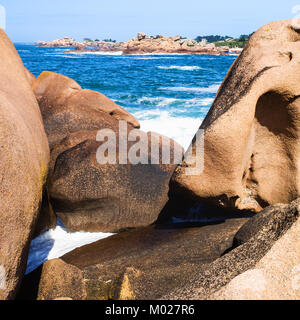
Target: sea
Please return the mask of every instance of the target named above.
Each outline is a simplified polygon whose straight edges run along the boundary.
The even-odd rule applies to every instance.
[[[153,131],[172,138],[187,149],[194,135],[197,131],[212,104],[219,87],[228,70],[238,55],[187,55],[183,54],[129,55],[123,56],[122,52],[106,53],[97,52],[91,53],[67,53],[68,48],[54,48],[40,47],[30,44],[20,44],[14,44],[24,64],[36,77],[45,70],[59,73],[68,76],[80,84],[82,88],[94,90],[100,92],[127,110],[139,120],[143,131]],[[78,232],[73,234],[68,232],[59,220],[56,229],[48,231],[32,241],[28,260],[27,273],[32,271],[45,261],[53,258],[57,258],[76,248],[102,239],[112,234]]]

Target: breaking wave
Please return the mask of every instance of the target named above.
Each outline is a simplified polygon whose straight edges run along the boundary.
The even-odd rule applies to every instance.
[[[156,67],[159,69],[166,70],[173,70],[190,71],[199,70],[203,68],[196,66],[178,66],[172,65],[174,66],[160,66]]]

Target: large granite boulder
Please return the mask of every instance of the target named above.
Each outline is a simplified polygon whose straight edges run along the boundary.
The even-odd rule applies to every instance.
[[[299,265],[300,261],[299,250],[299,232],[300,198],[289,204],[279,204],[268,207],[244,224],[237,233],[234,238],[232,247],[221,257],[208,265],[196,276],[192,276],[184,286],[176,288],[173,292],[165,296],[166,299],[255,299],[299,299],[300,295],[299,286]]]
[[[299,219],[284,236],[278,240],[265,257],[258,262],[254,267],[243,273],[235,278],[223,288],[211,296],[212,299],[241,300],[300,300],[300,243],[299,239],[300,229],[300,221]]]
[[[28,75],[16,50],[4,32],[0,28],[0,154],[0,211],[1,215],[0,224],[0,299],[10,299],[14,297],[20,281],[25,271],[29,246],[36,222],[42,197],[43,187],[45,183],[48,170],[49,156],[49,148],[39,108],[27,77]]]
[[[219,90],[212,106],[200,128],[204,133],[204,168],[201,173],[193,175],[187,175],[185,170],[193,167],[193,160],[197,143],[194,139],[189,154],[185,160],[176,170],[172,179],[171,188],[171,198],[183,197],[195,201],[206,201],[215,205],[232,208],[259,211],[268,205],[279,203],[288,203],[298,197],[300,193],[299,165],[300,149],[299,139],[300,131],[300,71],[299,67],[300,57],[300,33],[298,28],[293,25],[292,21],[271,22],[259,29],[251,38],[249,43],[230,69]]]
[[[300,242],[299,238],[300,230],[300,218],[295,223],[286,233],[282,238],[278,240],[270,250],[255,266],[231,280],[227,285],[215,293],[209,298],[214,299],[237,300],[300,300]],[[300,211],[299,201],[297,202],[298,212]]]
[[[83,279],[86,296],[78,299],[118,299],[122,300],[143,299],[199,300],[224,299],[299,299],[299,269],[299,229],[300,199],[289,204],[280,204],[269,207],[257,214],[255,219],[233,218],[208,224],[195,223],[193,228],[187,228],[181,224],[164,224],[126,231],[80,248],[68,253],[59,260],[50,261],[48,265],[55,265],[59,267],[54,273],[47,267],[43,266],[27,276],[23,281],[20,299],[41,299],[46,283],[49,288],[56,287],[57,279],[61,278],[62,270],[71,271],[64,282],[63,290],[60,285],[57,291],[51,290],[48,299],[67,297],[74,298]],[[78,281],[72,281],[76,274]],[[251,237],[245,236],[248,231]],[[74,295],[70,296],[73,288]]]
[[[82,130],[91,130],[102,129],[103,121],[103,113],[109,114],[113,118],[126,121],[134,127],[139,127],[139,122],[128,112],[100,93],[88,90],[82,90],[79,84],[67,77],[53,72],[44,71],[33,83],[33,89],[39,104],[42,114],[46,132],[49,140],[50,149],[71,133]]]
[[[153,133],[147,133],[137,130],[139,123],[133,116],[100,93],[88,90],[84,90],[73,80],[65,76],[50,72],[44,72],[33,82],[33,88],[40,106],[51,151],[51,157],[48,189],[51,207],[55,213],[63,222],[69,231],[92,231],[113,232],[128,228],[144,226],[153,223],[168,200],[169,181],[177,163],[181,161],[183,152],[182,147],[170,140]],[[98,151],[105,139],[97,141],[100,130],[105,135],[108,131],[116,136],[116,162],[108,164],[99,162],[97,158]],[[146,150],[147,164],[131,163],[127,155],[141,137],[146,138],[141,148]],[[43,211],[43,220],[50,223],[53,219],[50,214],[52,210]],[[170,154],[171,158],[168,164],[162,153],[168,146],[170,142]],[[155,140],[158,147],[157,155],[151,151]],[[119,144],[120,139],[125,140],[125,150]],[[45,230],[45,223],[43,223],[40,230]],[[133,141],[127,141],[133,133]],[[133,153],[140,153],[137,147]],[[173,161],[176,154],[177,160]]]
[[[132,163],[128,157],[135,143],[129,141],[125,150],[120,147],[119,142],[121,138],[127,140],[133,129],[129,124],[126,125],[128,132],[123,134],[119,132],[119,122],[106,114],[106,120],[102,123],[104,128],[112,130],[116,135],[116,163],[102,163],[98,161],[98,151],[105,141],[98,141],[98,131],[81,131],[71,134],[52,150],[50,169],[49,191],[54,211],[70,231],[111,232],[117,232],[124,229],[149,225],[155,221],[168,200],[169,180],[176,166],[174,162],[174,156],[179,155],[181,160],[183,148],[171,140],[170,159],[170,164],[163,164],[162,151],[170,139],[162,138],[157,134],[146,133],[136,129],[136,133],[146,137],[146,152],[148,164],[144,163]],[[155,138],[159,142],[160,150],[155,160],[151,152],[152,142]],[[127,164],[121,163],[120,158],[125,159]]]
[[[101,300],[106,299],[128,300],[137,299],[157,299],[180,286],[184,286],[190,279],[202,272],[203,268],[222,255],[227,249],[231,247],[234,235],[248,219],[242,218],[238,219],[229,219],[225,221],[207,225],[196,223],[193,228],[187,228],[181,224],[170,224],[150,226],[126,231],[75,250],[58,259],[50,261],[24,278],[19,299],[55,299],[65,297],[76,299]],[[82,291],[82,282],[86,288]]]
[[[54,259],[44,263],[42,268],[41,277],[39,282],[38,291],[38,300],[49,300],[60,299],[67,300],[66,298],[73,300],[85,300],[87,295],[85,287],[83,274],[81,270],[74,266],[66,263],[59,259]]]

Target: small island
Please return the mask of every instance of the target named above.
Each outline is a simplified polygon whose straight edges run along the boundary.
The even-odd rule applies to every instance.
[[[171,37],[158,35],[154,36],[149,36],[144,33],[138,33],[137,36],[130,40],[123,42],[107,39],[100,41],[99,39],[93,40],[85,38],[81,43],[72,38],[67,37],[49,42],[45,41],[38,41],[34,43],[41,47],[66,47],[71,49],[66,50],[66,53],[75,52],[79,53],[90,52],[120,52],[124,55],[137,54],[195,54],[199,55],[203,54],[210,55],[218,55],[239,54],[243,49],[249,39],[249,36],[241,36],[238,40],[231,37],[208,36],[208,39],[218,40],[210,43],[205,37],[198,37],[194,40],[188,38],[184,38],[179,35]]]

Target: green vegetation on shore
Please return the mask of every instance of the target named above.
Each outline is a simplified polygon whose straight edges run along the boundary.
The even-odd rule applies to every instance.
[[[248,34],[250,35],[242,35],[238,38],[234,38],[229,36],[211,35],[207,36],[200,36],[196,37],[196,41],[200,42],[206,39],[207,43],[214,43],[217,47],[226,46],[233,48],[235,47],[244,48],[248,42],[252,34]]]

